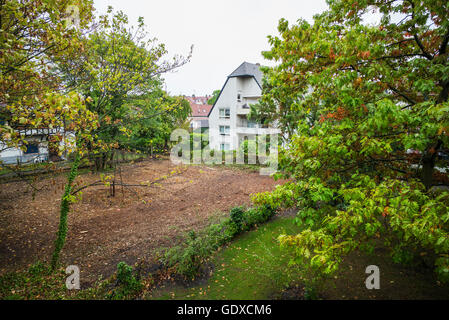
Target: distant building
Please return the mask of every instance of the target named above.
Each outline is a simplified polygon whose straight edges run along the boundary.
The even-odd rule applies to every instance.
[[[212,97],[210,96],[197,96],[193,95],[191,96],[185,96],[184,98],[190,102],[190,103],[200,105],[208,105],[208,100]]]
[[[7,145],[7,141],[0,141],[0,162],[3,164],[23,164],[36,163],[48,161],[57,161],[63,159],[67,155],[59,156],[59,150],[65,146],[69,146],[73,147],[75,144],[75,136],[74,132],[65,131],[64,127],[51,128],[31,128],[17,124],[11,126],[19,134],[26,143],[20,147],[11,147]],[[0,112],[0,125],[9,125],[8,121],[2,117]],[[5,107],[2,104],[0,107]]]
[[[73,132],[64,132],[64,128],[57,128],[51,129],[45,128],[35,129],[17,128],[16,131],[26,139],[27,143],[25,150],[15,147],[7,147],[4,143],[0,142],[0,161],[5,164],[25,164],[61,160],[57,153],[52,153],[49,147],[49,140],[53,137],[51,136],[59,135],[64,138],[59,143],[59,145],[74,145],[75,136]]]
[[[207,104],[207,101],[212,97],[208,96],[198,97],[193,96],[191,97],[183,97],[189,101],[192,111],[191,115],[188,119],[190,122],[190,129],[197,129],[199,128],[206,129],[209,127],[208,115],[212,107],[212,106]]]
[[[262,93],[262,78],[263,74],[260,70],[260,65],[244,62],[233,72],[228,77],[218,97],[209,114],[209,118],[210,148],[217,150],[234,150],[239,148],[241,143],[247,138],[253,138],[257,135],[269,133],[270,128],[252,120],[246,119],[250,111],[250,105],[257,103]]]

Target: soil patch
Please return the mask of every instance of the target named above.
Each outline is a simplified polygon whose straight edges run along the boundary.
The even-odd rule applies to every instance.
[[[169,176],[151,187],[116,188],[116,197],[110,197],[109,189],[104,186],[97,186],[85,189],[81,200],[74,204],[69,216],[67,240],[61,256],[61,265],[79,265],[81,272],[81,283],[83,287],[97,280],[99,276],[108,277],[115,271],[118,262],[123,261],[130,264],[149,259],[162,247],[171,246],[188,230],[198,230],[219,219],[235,206],[242,205],[250,205],[250,194],[272,190],[279,182],[255,172],[224,167],[190,166],[177,167],[168,160],[152,160],[122,166],[122,178],[126,184],[138,184],[151,182],[165,176]],[[13,182],[0,185],[0,274],[10,271],[23,269],[38,260],[48,260],[51,254],[59,217],[59,206],[66,179],[65,174],[54,177],[41,178],[36,187],[42,189],[33,198],[31,189],[25,182]],[[77,181],[81,186],[99,180],[99,174],[88,173],[81,176]],[[170,175],[176,169],[180,169],[182,173]]]

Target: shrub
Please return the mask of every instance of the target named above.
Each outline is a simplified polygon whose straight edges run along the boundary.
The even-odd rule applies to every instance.
[[[208,255],[209,251],[214,246],[214,242],[212,241],[207,242],[208,238],[206,237],[198,237],[194,231],[190,231],[188,234],[185,245],[176,246],[168,250],[165,255],[165,264],[169,266],[175,266],[178,273],[188,278],[194,278],[203,262]]]
[[[231,221],[233,225],[234,225],[236,229],[236,233],[238,233],[242,231],[242,224],[244,220],[244,211],[243,207],[236,207],[232,209],[231,208],[230,215]]]
[[[115,299],[122,299],[128,297],[137,293],[141,290],[143,286],[139,280],[134,276],[132,267],[128,265],[124,262],[120,262],[117,266],[117,287],[113,291],[108,297]]]
[[[209,239],[209,246],[214,250],[218,249],[218,248],[231,240],[233,236],[233,232],[229,232],[231,228],[231,222],[230,220],[226,220],[220,224],[215,224],[208,227],[206,232],[207,236]]]
[[[243,231],[247,231],[256,225],[265,222],[273,216],[276,212],[270,206],[266,205],[258,208],[252,208],[245,211],[243,207],[236,207],[230,210],[230,217],[219,224],[213,224],[198,234],[193,231],[188,232],[185,244],[173,247],[166,252],[162,262],[169,267],[176,267],[176,272],[188,278],[194,278],[198,273],[202,264],[206,261],[215,250],[232,240],[236,235]]]

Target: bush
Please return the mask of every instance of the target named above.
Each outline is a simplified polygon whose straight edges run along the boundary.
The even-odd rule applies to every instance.
[[[269,206],[265,205],[258,208],[252,208],[245,211],[243,207],[236,207],[230,210],[230,217],[221,223],[212,225],[207,228],[202,232],[198,234],[193,231],[189,232],[184,245],[175,246],[167,251],[162,262],[169,267],[175,267],[177,273],[188,278],[193,278],[199,273],[201,265],[206,261],[215,250],[232,240],[235,236],[243,231],[247,231],[256,225],[265,222],[277,212]]]
[[[214,244],[217,245],[217,238],[202,237],[198,237],[194,231],[190,231],[186,240],[186,244],[183,246],[176,246],[167,251],[165,257],[165,263],[169,266],[176,266],[176,272],[188,278],[193,278],[198,272],[202,264],[214,247]]]
[[[134,276],[132,267],[128,265],[124,262],[120,262],[117,266],[117,286],[109,296],[109,298],[118,299],[122,299],[128,297],[137,293],[141,290],[143,286],[139,280]]]
[[[233,225],[234,225],[236,229],[236,233],[240,233],[242,230],[242,226],[244,219],[244,211],[243,207],[236,207],[232,209],[231,208],[230,215],[231,221]]]

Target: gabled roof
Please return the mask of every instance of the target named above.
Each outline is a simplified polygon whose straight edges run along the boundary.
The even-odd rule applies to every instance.
[[[186,96],[183,98],[187,100],[191,103],[196,104],[201,104],[208,105],[207,101],[212,97],[210,96],[197,96],[199,97],[193,96]]]
[[[190,104],[192,111],[191,116],[194,117],[207,117],[212,107],[211,105],[200,104],[190,103]]]
[[[260,69],[260,65],[258,64],[254,64],[246,62],[243,62],[240,66],[229,75],[220,92],[220,93],[215,101],[215,102],[209,112],[208,117],[209,117],[212,111],[220,97],[222,92],[226,85],[229,79],[235,77],[253,77],[258,85],[262,90],[262,80],[263,74],[261,70]]]
[[[254,64],[246,62],[243,62],[237,69],[228,76],[228,78],[237,77],[254,77],[259,86],[262,87],[262,78],[263,74],[260,70],[260,65],[258,64]]]

